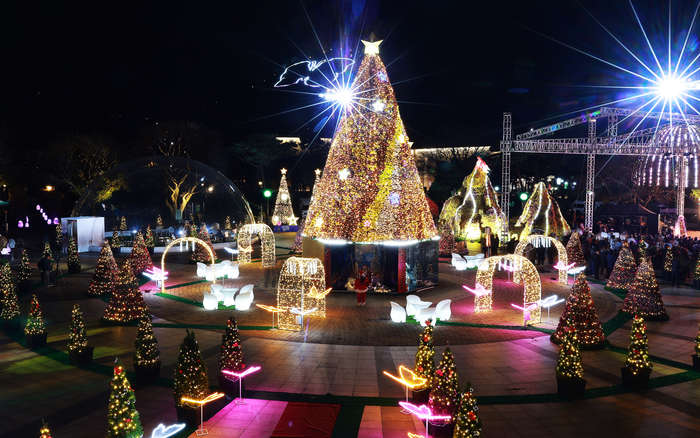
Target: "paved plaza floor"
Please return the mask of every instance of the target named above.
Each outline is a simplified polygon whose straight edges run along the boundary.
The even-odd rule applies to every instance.
[[[453,350],[461,387],[470,381],[476,395],[485,437],[698,437],[700,431],[700,374],[689,370],[700,319],[698,291],[687,286],[673,287],[659,281],[670,321],[647,323],[650,351],[655,363],[648,392],[634,392],[621,385],[619,368],[624,365],[631,323],[617,317],[623,299],[603,289],[601,282],[590,281],[594,303],[611,345],[607,349],[581,352],[587,389],[585,400],[569,401],[558,398],[555,375],[558,347],[549,341],[564,305],[553,306],[548,323],[545,310],[542,324],[523,330],[522,315],[509,304],[522,302],[522,286],[510,283],[504,273],[496,274],[493,312],[474,314],[474,298],[461,285],[474,286],[475,271],[456,271],[450,264],[440,262],[440,285],[419,294],[424,301],[452,300],[452,324],[435,327],[436,363],[448,342]],[[194,330],[208,367],[211,387],[217,387],[217,358],[227,318],[232,315],[239,323],[246,365],[261,365],[262,370],[244,379],[249,396],[246,405],[230,404],[204,424],[213,437],[270,437],[289,401],[332,402],[342,405],[334,437],[407,437],[408,432],[425,435],[424,426],[414,417],[400,413],[397,401],[405,395],[402,388],[382,372],[395,372],[399,365],[413,366],[421,326],[390,321],[390,300],[405,306],[405,298],[394,295],[370,294],[365,307],[356,307],[355,294],[334,292],[327,299],[327,318],[310,318],[308,333],[270,330],[272,315],[254,306],[248,311],[225,310],[205,311],[198,303],[209,284],[199,282],[186,254],[168,253],[166,268],[171,274],[166,284],[168,297],[159,296],[153,283],[141,286],[154,324],[163,366],[161,379],[147,386],[133,386],[146,438],[158,424],[176,423],[172,385],[176,359],[186,328]],[[52,426],[52,437],[104,437],[107,425],[107,409],[114,358],[119,356],[127,370],[131,370],[136,326],[105,326],[99,321],[107,304],[104,299],[85,296],[98,254],[82,254],[83,273],[67,276],[51,289],[37,283],[34,290],[42,306],[48,332],[48,348],[28,351],[21,336],[0,333],[0,437],[37,437],[42,417]],[[293,241],[293,234],[277,234],[277,267],[264,269],[259,262],[240,266],[240,277],[225,284],[234,288],[254,283],[255,304],[276,305],[276,277]],[[71,310],[76,302],[83,309],[90,345],[95,347],[94,363],[77,368],[69,365],[66,346]],[[543,298],[554,294],[565,299],[571,288],[556,283],[557,272],[547,266],[540,271]],[[26,316],[32,294],[20,294],[21,313]],[[228,253],[219,248],[218,257],[228,259]],[[34,262],[41,256],[29,254]]]

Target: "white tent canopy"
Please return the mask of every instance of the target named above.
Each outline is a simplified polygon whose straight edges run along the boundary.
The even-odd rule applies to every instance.
[[[63,231],[70,237],[74,238],[77,244],[78,252],[88,252],[90,246],[101,247],[103,243],[105,234],[104,217],[70,217],[66,218],[61,218],[61,223]]]

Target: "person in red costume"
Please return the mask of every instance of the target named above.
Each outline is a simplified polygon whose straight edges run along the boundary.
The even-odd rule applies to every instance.
[[[354,287],[357,294],[357,306],[364,306],[366,301],[366,293],[371,282],[370,278],[366,274],[365,270],[359,270],[359,277],[355,280]]]

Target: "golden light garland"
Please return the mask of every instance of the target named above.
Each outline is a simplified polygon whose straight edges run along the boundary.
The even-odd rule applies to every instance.
[[[214,279],[211,284],[215,284],[216,280],[215,269],[215,263],[216,257],[211,248],[202,240],[196,237],[188,237],[190,236],[176,239],[167,245],[164,250],[163,254],[161,258],[161,271],[165,272],[165,257],[170,248],[176,244],[184,242],[198,243],[208,250],[211,260],[211,266],[214,271]],[[163,280],[161,283],[161,293],[165,293],[165,283]]]
[[[261,241],[262,251],[262,267],[272,267],[276,265],[275,246],[275,237],[270,227],[265,224],[249,224],[242,226],[239,230],[237,240],[237,244],[239,252],[238,257],[239,264],[251,263],[252,247],[252,235],[258,235]]]
[[[558,255],[558,260],[564,265],[568,265],[568,258],[566,249],[560,241],[552,237],[541,235],[529,235],[526,239],[519,242],[515,250],[514,255],[523,256],[524,251],[528,244],[531,244],[535,247],[543,241],[548,241],[554,244],[557,249]],[[559,283],[563,285],[568,285],[567,272],[566,270],[559,270]],[[519,272],[516,271],[514,278],[514,282],[520,284],[520,277]]]
[[[519,271],[524,283],[524,291],[523,306],[526,307],[530,306],[530,319],[526,321],[524,317],[524,323],[529,325],[536,324],[541,322],[541,311],[539,303],[541,299],[541,280],[535,267],[527,258],[517,255],[506,255],[504,256],[496,256],[485,259],[480,265],[477,271],[476,281],[477,285],[481,285],[485,291],[492,291],[489,294],[477,295],[475,306],[482,312],[491,310],[492,300],[493,274],[501,261],[508,261],[516,267],[515,273]]]
[[[326,290],[325,271],[321,259],[293,257],[286,260],[280,272],[278,287],[277,308],[279,312],[278,317],[278,325],[280,329],[298,331],[303,329],[298,321],[297,315],[286,311],[292,308],[298,308],[303,312],[309,309],[317,308],[307,316],[326,317],[326,297],[324,293],[318,294],[319,290]],[[317,297],[323,294],[320,298],[313,298],[309,296],[315,289]]]

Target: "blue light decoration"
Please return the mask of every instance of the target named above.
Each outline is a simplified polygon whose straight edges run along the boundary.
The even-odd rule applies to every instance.
[[[400,201],[400,198],[398,193],[394,192],[389,195],[389,200],[392,205],[399,205]]]
[[[388,80],[388,78],[386,74],[387,73],[381,72],[377,74],[377,77],[383,82],[387,82]]]
[[[293,64],[285,69],[277,83],[273,87],[284,87],[294,85],[300,83],[312,87],[322,87],[328,89],[324,84],[336,82],[339,75],[344,73],[355,64],[351,58],[333,58],[328,60],[316,61],[304,61]]]

